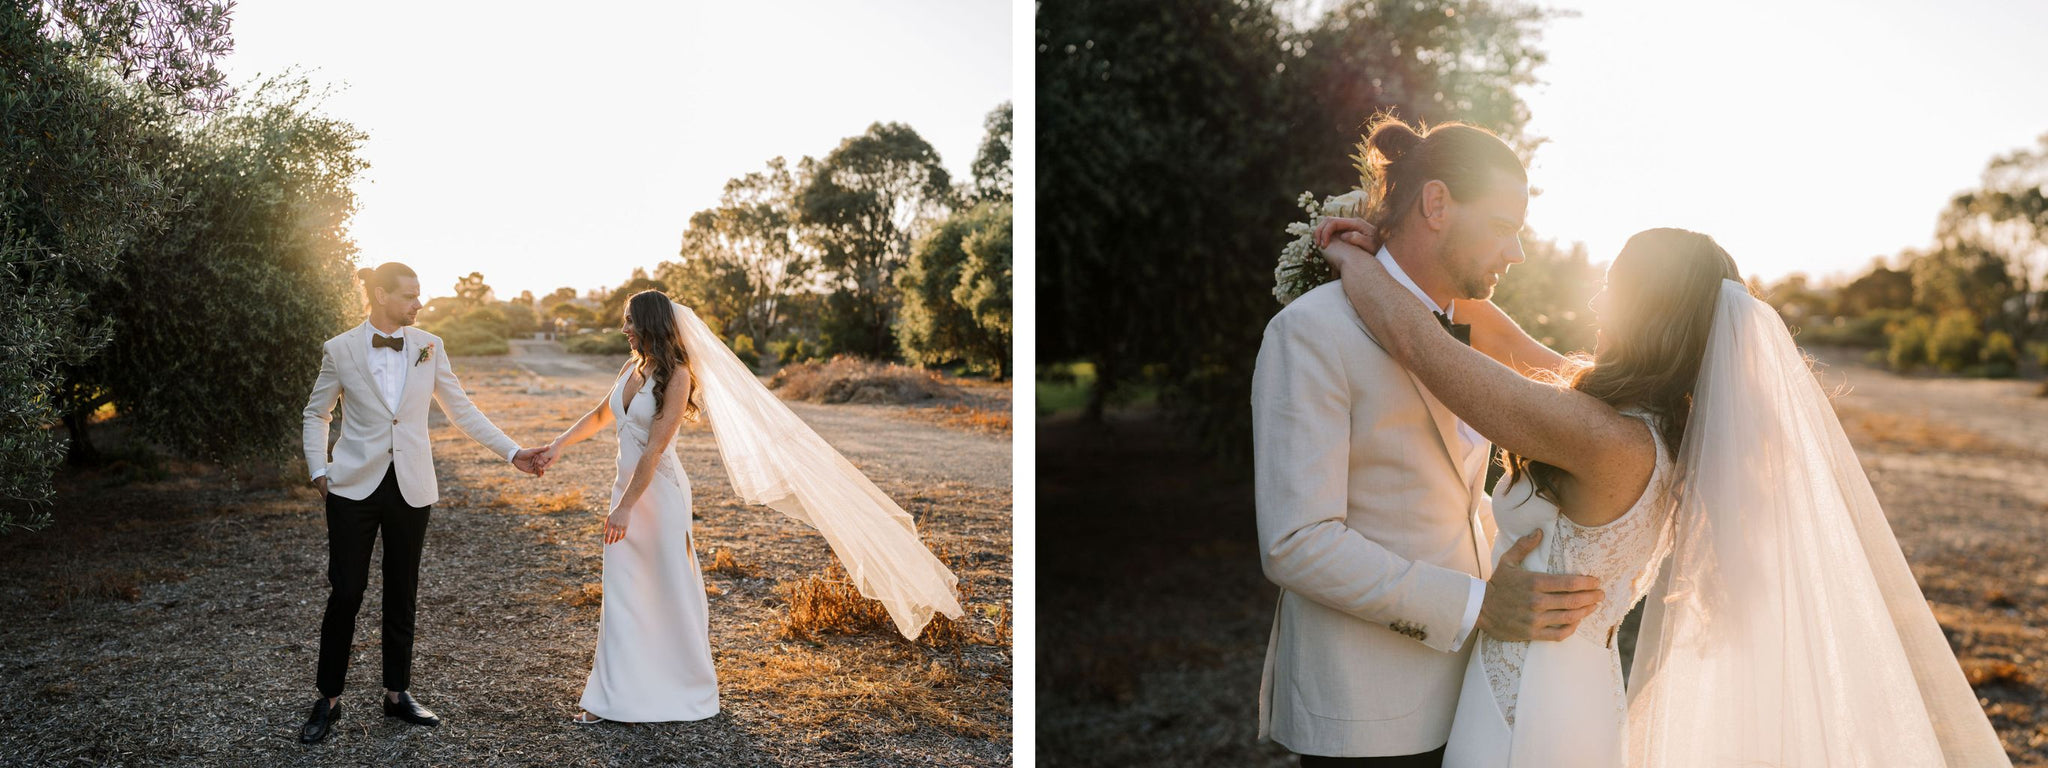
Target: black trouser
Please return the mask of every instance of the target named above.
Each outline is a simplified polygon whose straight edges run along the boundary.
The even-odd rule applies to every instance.
[[[323,697],[337,697],[343,690],[357,618],[367,587],[370,561],[379,530],[384,531],[382,645],[384,688],[404,692],[409,686],[414,636],[418,571],[431,507],[409,507],[403,499],[393,469],[389,469],[374,493],[359,502],[329,493],[325,498],[330,551],[329,580],[332,589],[323,618],[317,684]]]
[[[1416,755],[1384,757],[1326,757],[1306,755],[1300,755],[1300,765],[1304,768],[1441,768],[1446,749],[1441,747],[1433,751]]]

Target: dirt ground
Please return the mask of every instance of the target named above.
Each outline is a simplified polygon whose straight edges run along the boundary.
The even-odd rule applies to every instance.
[[[571,725],[596,640],[602,544],[599,521],[609,499],[616,452],[609,430],[571,450],[543,479],[522,475],[433,415],[433,435],[443,498],[433,509],[422,570],[412,693],[446,720],[438,729],[407,727],[377,711],[382,578],[373,567],[337,733],[319,746],[298,745],[295,732],[311,704],[325,581],[325,532],[320,503],[297,463],[265,480],[136,452],[99,470],[66,474],[51,528],[0,537],[0,765],[612,765],[853,766],[1006,765],[1011,763],[1011,479],[1009,437],[943,426],[913,407],[795,405],[793,409],[913,515],[927,543],[944,552],[963,584],[967,641],[937,648],[907,642],[889,632],[795,638],[781,631],[787,607],[777,588],[824,572],[833,558],[820,536],[768,509],[743,506],[730,492],[708,429],[689,425],[677,440],[696,497],[698,552],[705,564],[723,712],[695,723]],[[480,406],[515,439],[534,445],[551,438],[607,392],[620,360],[563,355],[550,343],[520,343],[508,358],[456,358],[456,369]],[[721,549],[732,562],[712,569]]]
[[[1039,611],[1038,748],[1042,766],[1284,766],[1295,762],[1283,748],[1255,741],[1257,688],[1277,590],[1259,572],[1249,467],[1221,466],[1197,452],[1148,410],[1126,410],[1099,427],[1061,416],[1039,421]],[[2048,399],[2039,398],[2040,382],[1905,378],[1852,363],[1824,368],[1821,381],[1842,390],[1836,405],[1920,582],[2016,766],[2048,766],[2048,537],[2048,491],[2037,480],[2048,475]]]

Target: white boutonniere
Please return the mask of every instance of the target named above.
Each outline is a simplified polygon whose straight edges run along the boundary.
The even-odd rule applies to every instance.
[[[422,347],[418,356],[415,361],[414,366],[431,359],[436,345],[430,343]]]

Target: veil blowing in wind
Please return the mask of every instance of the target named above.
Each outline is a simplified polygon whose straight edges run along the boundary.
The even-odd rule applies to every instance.
[[[767,506],[819,530],[861,594],[882,603],[905,638],[916,638],[935,612],[956,619],[964,615],[956,594],[957,577],[921,543],[912,518],[766,388],[689,307],[673,303],[676,324],[697,379],[703,410],[711,425],[733,489],[745,502]]]
[[[1734,280],[1724,279],[1695,389],[1690,422],[1678,456],[1681,476],[1672,552],[1647,602],[1630,691],[1630,765],[2004,766],[2010,763],[1922,594],[1836,415],[1777,313]]]

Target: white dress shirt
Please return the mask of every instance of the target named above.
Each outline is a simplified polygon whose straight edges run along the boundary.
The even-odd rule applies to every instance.
[[[402,341],[406,338],[403,327],[393,334],[385,334],[366,321],[365,328],[369,331],[366,342],[369,346],[366,359],[373,379],[385,403],[393,412],[397,412],[408,372],[405,353],[417,350],[401,350],[378,346],[376,340],[382,338],[396,338]]]
[[[1447,319],[1452,319],[1455,304],[1448,306],[1439,306],[1409,277],[1384,246],[1375,254],[1379,262],[1394,278],[1433,311],[1442,313]],[[1454,643],[1452,651],[1456,652],[1471,635],[1474,630],[1486,589],[1486,581],[1473,577],[1466,612],[1463,618],[1459,639]],[[1461,437],[1474,445],[1485,440],[1460,417],[1456,422]]]

